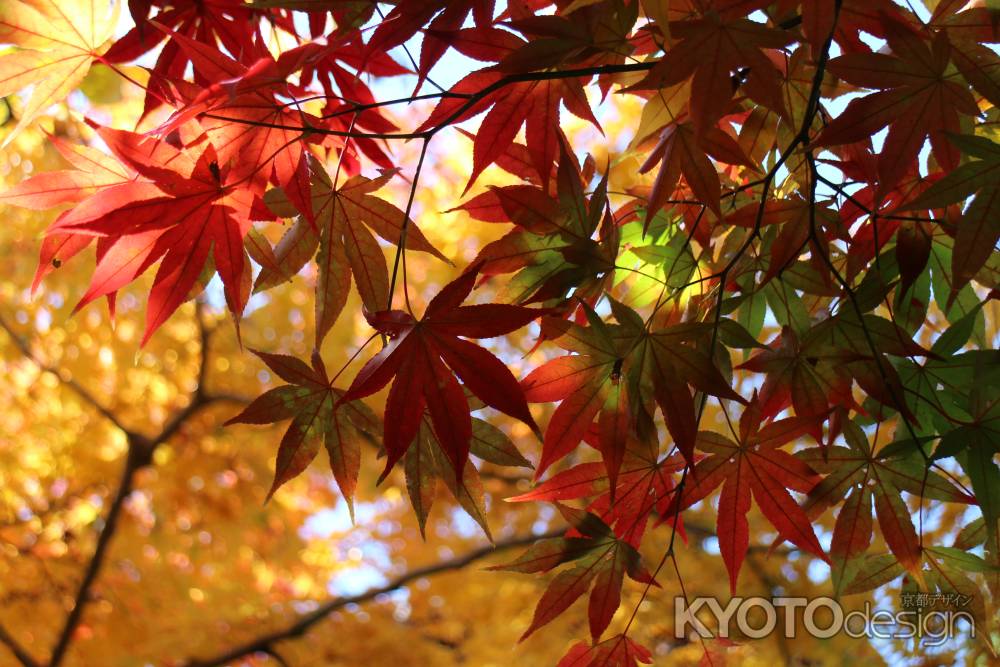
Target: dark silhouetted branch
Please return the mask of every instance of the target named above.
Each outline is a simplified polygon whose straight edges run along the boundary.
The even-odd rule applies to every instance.
[[[130,455],[127,460],[118,489],[98,538],[96,547],[77,590],[73,605],[56,642],[48,667],[58,667],[65,655],[74,631],[79,623],[93,584],[103,564],[109,544],[116,531],[121,512],[125,501],[132,491],[135,474],[139,467],[134,457]],[[133,448],[130,442],[130,453]]]
[[[225,394],[211,394],[206,391],[205,384],[208,365],[209,341],[211,330],[204,325],[200,304],[196,313],[200,334],[201,347],[196,375],[197,384],[186,407],[180,410],[165,424],[157,435],[148,437],[128,429],[115,414],[95,398],[88,390],[71,378],[65,377],[35,354],[28,343],[18,336],[6,320],[0,317],[0,326],[9,336],[21,353],[43,372],[52,373],[62,383],[124,434],[128,445],[128,452],[118,487],[98,536],[95,549],[84,570],[83,576],[77,588],[73,604],[57,638],[47,667],[58,667],[63,661],[87,603],[91,596],[93,586],[106,559],[109,546],[116,532],[125,502],[132,492],[137,471],[151,463],[155,449],[178,433],[185,423],[196,414],[213,403],[225,401],[244,402],[242,398]],[[42,667],[42,663],[33,660],[19,644],[4,630],[0,627],[0,643],[6,646],[24,667]]]
[[[6,320],[0,314],[0,326],[8,335],[16,347],[20,350],[23,355],[43,372],[53,374],[65,386],[120,430],[128,436],[135,436],[139,434],[128,429],[114,413],[99,401],[84,387],[72,378],[68,378],[61,374],[59,370],[43,361],[40,357],[33,352],[29,344],[17,334]]]
[[[41,667],[40,663],[34,660],[20,644],[0,625],[0,644],[5,645],[23,667]]]
[[[565,532],[564,528],[543,533],[518,536],[476,549],[456,558],[411,570],[382,586],[370,589],[358,595],[334,598],[285,628],[269,632],[217,655],[207,658],[189,660],[186,667],[219,667],[255,653],[274,654],[274,644],[302,636],[314,625],[332,613],[348,605],[365,603],[380,595],[394,591],[418,579],[461,569],[475,562],[504,551],[531,544],[538,540],[560,536]]]

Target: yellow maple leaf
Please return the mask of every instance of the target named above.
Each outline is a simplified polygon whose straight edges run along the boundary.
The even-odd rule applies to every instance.
[[[87,73],[93,60],[103,54],[117,22],[119,5],[108,0],[3,0],[0,4],[0,43],[11,44],[20,48],[0,57],[0,98],[33,86],[30,96],[22,111],[18,124],[5,140],[4,146],[22,129],[29,124],[49,106],[60,101],[76,88]]]

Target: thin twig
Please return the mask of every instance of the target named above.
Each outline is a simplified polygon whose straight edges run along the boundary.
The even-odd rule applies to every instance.
[[[404,212],[399,240],[395,254],[392,273],[387,300],[387,310],[392,308],[393,297],[401,258],[403,259],[404,272],[403,281],[405,302],[408,312],[412,313],[405,272],[405,247],[408,233],[410,217],[417,187],[424,163],[429,143],[429,138],[423,141]]]
[[[307,127],[257,121],[248,121],[244,119],[209,113],[202,114],[204,117],[241,124],[274,129],[344,137],[378,139],[389,140],[429,139],[442,129],[448,127],[488,95],[514,83],[536,82],[605,74],[628,73],[646,71],[653,68],[659,61],[652,60],[643,62],[572,69],[536,72],[506,76],[467,97],[465,102],[440,122],[424,131],[401,133],[381,133],[335,130],[311,126]],[[352,107],[344,111],[351,113],[361,109]]]

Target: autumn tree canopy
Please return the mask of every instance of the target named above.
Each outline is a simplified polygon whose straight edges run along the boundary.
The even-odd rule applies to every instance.
[[[0,205],[3,209],[0,364],[0,663],[28,667],[87,665],[513,664],[585,667],[649,664],[924,664],[991,664],[1000,649],[1000,368],[996,297],[1000,292],[1000,9],[983,0],[507,0],[376,2],[361,0],[3,0],[0,4]],[[687,632],[676,609],[685,600],[791,595],[926,614],[958,601],[969,622],[937,647],[917,638]]]

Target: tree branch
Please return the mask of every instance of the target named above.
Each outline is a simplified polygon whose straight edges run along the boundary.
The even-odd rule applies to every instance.
[[[0,643],[6,646],[9,650],[17,659],[23,667],[41,667],[40,663],[34,660],[22,646],[0,625]]]
[[[117,529],[124,503],[132,491],[137,470],[151,463],[155,449],[175,435],[192,416],[215,401],[225,400],[230,397],[208,395],[205,391],[210,330],[206,328],[201,316],[200,305],[195,315],[199,325],[201,344],[198,367],[196,374],[197,385],[187,406],[176,413],[153,439],[134,433],[123,427],[115,418],[111,421],[127,436],[128,450],[125,464],[117,491],[97,540],[97,544],[78,587],[73,604],[55,644],[48,667],[58,667],[64,659],[73,635],[81,620],[83,611],[91,593],[91,589],[104,563],[110,543]],[[43,369],[55,373],[63,382],[70,383],[54,370],[43,365],[30,353],[30,349],[12,333],[7,324],[0,319],[0,324],[11,336],[25,354]],[[70,385],[92,405],[99,409],[100,405],[81,388]],[[25,667],[32,667],[25,662]]]
[[[195,318],[199,332],[199,342],[200,342],[198,367],[196,379],[195,397],[205,396],[206,392],[206,381],[208,366],[208,356],[210,337],[215,328],[210,328],[205,325],[203,311],[205,306],[200,299],[195,301]]]
[[[133,448],[130,440],[130,451],[117,493],[110,508],[104,525],[98,537],[97,545],[78,588],[72,609],[68,615],[56,643],[48,667],[58,667],[65,655],[74,631],[78,625],[92,585],[98,574],[104,561],[108,546],[117,528],[120,515],[125,501],[132,491],[135,474],[139,467],[135,457],[131,455]]]
[[[348,138],[362,138],[388,140],[395,139],[429,139],[442,129],[449,126],[480,101],[488,95],[514,83],[533,82],[609,74],[646,71],[658,64],[659,59],[640,62],[616,65],[608,65],[562,70],[545,71],[508,75],[466,97],[466,102],[439,123],[423,131],[403,133],[386,133],[333,130],[325,128],[297,126],[278,123],[255,121],[208,113],[202,115],[207,118],[267,128],[343,137]],[[377,106],[399,103],[399,99],[382,103],[353,106],[342,113],[351,113]],[[459,95],[446,95],[451,98]]]
[[[116,415],[99,401],[85,388],[73,379],[65,377],[54,367],[46,363],[32,351],[28,343],[17,334],[3,316],[0,314],[0,327],[4,330],[21,353],[44,373],[49,373],[55,376],[64,385],[121,431],[130,437],[139,435],[126,427]]]
[[[283,629],[269,632],[212,657],[201,659],[192,659],[185,663],[186,667],[218,667],[252,654],[261,652],[273,654],[275,643],[300,637],[306,633],[312,626],[326,618],[330,614],[350,604],[361,604],[369,601],[380,595],[394,591],[418,579],[461,569],[477,561],[501,552],[533,543],[538,540],[560,536],[565,533],[565,527],[544,533],[518,536],[476,549],[456,558],[411,570],[380,587],[372,588],[358,595],[335,598],[327,602],[312,612],[303,616],[296,622]]]

